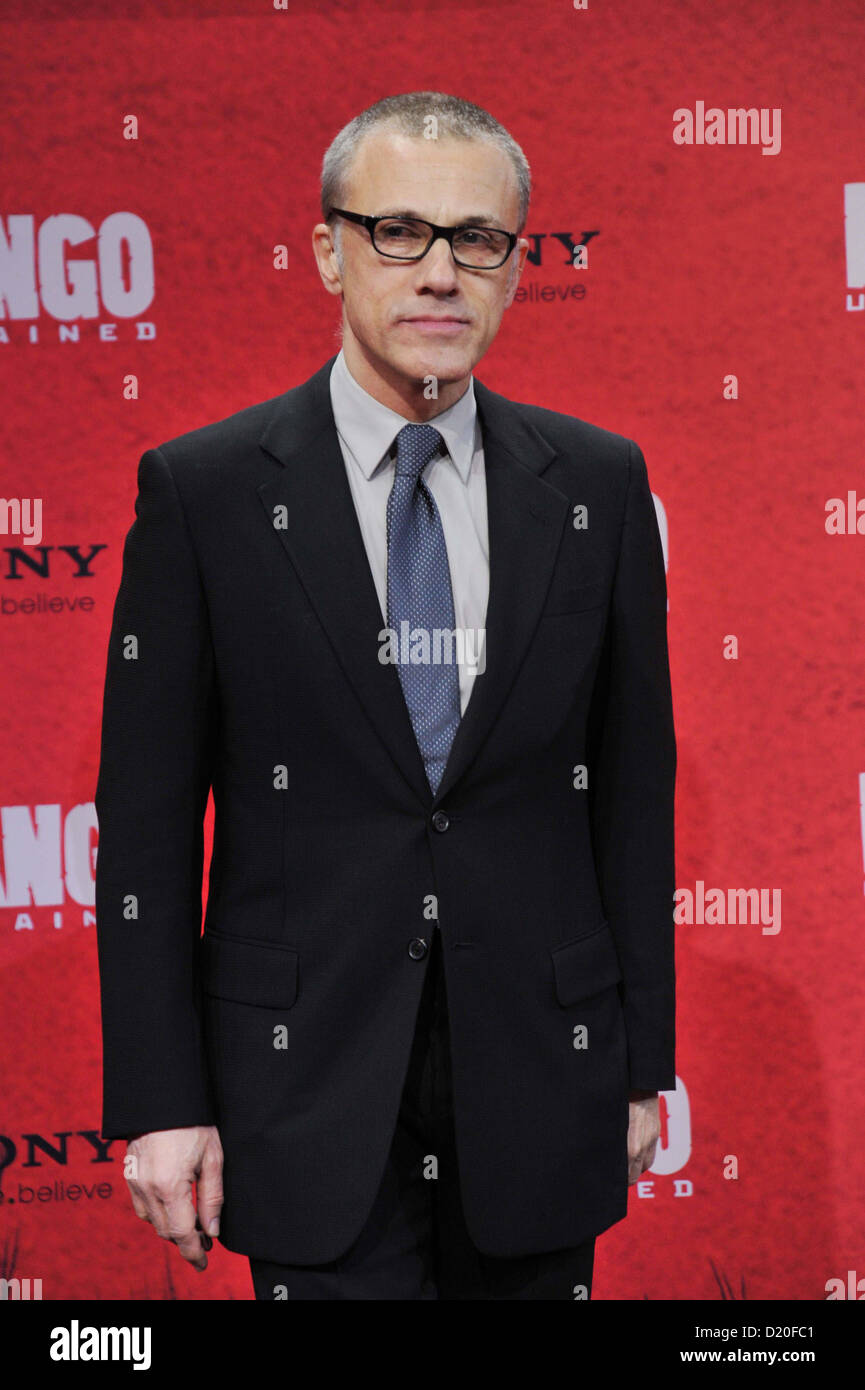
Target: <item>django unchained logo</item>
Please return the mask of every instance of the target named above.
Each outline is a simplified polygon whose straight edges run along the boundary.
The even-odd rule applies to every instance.
[[[114,212],[97,224],[77,213],[58,213],[40,221],[32,214],[0,215],[0,346],[18,343],[32,345],[47,341],[78,344],[88,338],[94,341],[149,340],[156,338],[155,324],[142,318],[154,299],[154,256],[150,230],[142,218],[132,212]]]

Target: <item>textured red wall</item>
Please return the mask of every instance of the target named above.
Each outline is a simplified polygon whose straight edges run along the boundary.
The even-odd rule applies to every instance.
[[[865,773],[865,535],[827,535],[826,500],[865,490],[862,463],[865,368],[865,230],[851,214],[845,248],[844,186],[865,183],[865,15],[858,0],[707,4],[649,0],[441,5],[365,4],[49,4],[4,2],[1,17],[3,232],[73,213],[97,229],[115,212],[132,212],[150,229],[155,298],[129,319],[101,299],[74,342],[59,342],[48,263],[34,312],[0,318],[0,495],[42,499],[48,576],[14,564],[20,537],[4,536],[0,582],[3,712],[0,875],[0,970],[4,1080],[0,1092],[1,1256],[22,1277],[42,1277],[45,1298],[250,1298],[247,1261],[217,1249],[200,1277],[132,1215],[121,1174],[122,1143],[99,1163],[99,1033],[92,876],[96,838],[93,809],[106,644],[124,537],[133,519],[137,462],[144,448],[300,383],[336,349],[334,303],[321,289],[310,248],[321,154],[337,130],[360,109],[388,93],[434,87],[485,105],[514,133],[533,166],[534,192],[527,230],[542,250],[477,377],[505,395],[574,414],[638,440],[669,529],[669,627],[679,754],[677,868],[680,888],[780,890],[781,930],[746,922],[679,926],[679,1073],[691,1114],[671,1113],[655,1168],[631,1194],[631,1215],[598,1242],[595,1298],[676,1299],[750,1298],[823,1300],[827,1279],[865,1272],[863,1248],[863,827],[858,779]],[[782,110],[781,152],[766,156],[758,145],[675,144],[674,111],[697,105]],[[587,270],[573,270],[555,234],[592,232]],[[95,554],[83,578],[64,546]],[[69,262],[94,258],[93,238],[68,251]],[[273,246],[288,244],[288,269],[273,269]],[[139,378],[139,399],[123,398],[127,374]],[[138,117],[139,139],[122,138],[127,115]],[[155,324],[155,338],[137,341],[136,322]],[[723,398],[727,374],[738,378],[738,399]],[[730,1154],[738,1158],[738,1179],[723,1176]],[[28,1151],[28,1134],[54,1145]]]

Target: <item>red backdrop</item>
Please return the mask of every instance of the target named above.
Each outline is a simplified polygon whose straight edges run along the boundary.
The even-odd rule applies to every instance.
[[[7,1272],[42,1280],[44,1298],[251,1298],[247,1261],[217,1248],[201,1277],[133,1216],[122,1177],[122,1142],[100,1151],[100,1054],[92,876],[98,839],[93,808],[107,635],[143,449],[303,381],[335,350],[335,303],[322,291],[311,253],[321,155],[336,131],[362,108],[388,93],[436,87],[487,106],[522,144],[533,170],[532,264],[477,377],[508,396],[570,413],[637,439],[667,531],[670,644],[678,741],[677,881],[683,891],[756,889],[781,917],[679,925],[679,1091],[664,1098],[665,1128],[655,1167],[630,1194],[630,1214],[598,1242],[595,1298],[825,1299],[827,1279],[864,1276],[863,848],[865,765],[865,535],[829,533],[827,500],[865,494],[862,465],[865,370],[865,17],[859,0],[708,4],[652,0],[441,5],[257,3],[3,3],[0,18],[4,101],[0,256],[1,496],[42,501],[41,536],[3,535],[0,579],[3,705],[0,878],[2,1256]],[[698,106],[781,111],[781,143],[676,143],[676,112]],[[587,268],[573,268],[566,245],[589,231]]]

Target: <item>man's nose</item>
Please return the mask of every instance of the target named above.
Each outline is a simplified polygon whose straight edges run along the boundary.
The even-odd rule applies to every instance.
[[[422,280],[427,283],[434,283],[438,287],[453,287],[457,282],[457,268],[452,255],[450,246],[444,237],[436,237],[426,254],[418,264]]]

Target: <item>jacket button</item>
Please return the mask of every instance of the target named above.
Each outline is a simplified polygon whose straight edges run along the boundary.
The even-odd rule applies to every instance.
[[[446,813],[441,810],[437,810],[432,817],[432,823],[434,828],[439,832],[443,832],[447,830],[449,826],[449,819]]]
[[[428,948],[427,942],[421,938],[415,938],[410,941],[408,945],[408,952],[411,958],[415,960],[420,960],[426,955]]]

